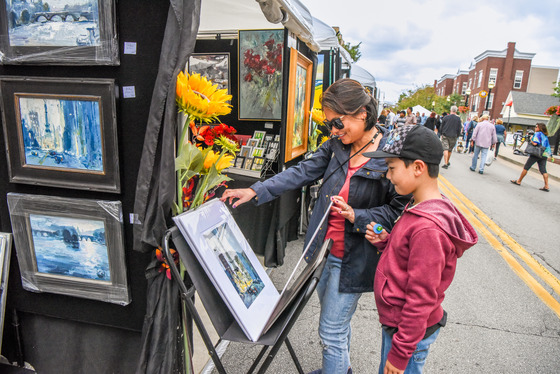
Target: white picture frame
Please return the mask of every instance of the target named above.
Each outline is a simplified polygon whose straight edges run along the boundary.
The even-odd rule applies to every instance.
[[[180,214],[173,219],[199,261],[238,323],[249,339],[257,341],[272,314],[279,299],[280,295],[248,243],[225,204],[218,199],[214,199],[193,210]]]

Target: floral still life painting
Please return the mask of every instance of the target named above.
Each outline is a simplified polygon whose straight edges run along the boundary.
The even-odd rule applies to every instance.
[[[284,34],[284,30],[239,30],[239,118],[253,120],[262,119],[281,120],[282,94]]]

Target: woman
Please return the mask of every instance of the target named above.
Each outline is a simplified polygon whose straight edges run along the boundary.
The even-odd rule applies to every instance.
[[[379,222],[389,230],[410,198],[398,195],[386,177],[387,166],[384,161],[364,157],[363,153],[375,150],[386,143],[386,130],[379,126],[375,126],[377,119],[377,102],[356,80],[342,79],[330,86],[322,96],[321,102],[326,119],[325,123],[332,128],[332,138],[325,142],[311,157],[267,180],[256,183],[247,189],[225,190],[221,200],[228,200],[235,207],[254,198],[257,204],[265,203],[277,197],[286,191],[300,188],[322,178],[321,189],[310,220],[305,240],[305,248],[318,228],[318,234],[305,255],[307,261],[328,237],[334,241],[317,289],[321,306],[319,333],[323,348],[322,370],[314,372],[325,374],[337,374],[351,372],[349,354],[350,332],[350,321],[356,309],[358,300],[363,292],[371,292],[379,255],[375,249],[365,238],[366,225],[372,221]],[[319,227],[320,221],[331,200],[333,204],[326,221]]]
[[[497,142],[495,145],[494,155],[494,159],[496,159],[497,158],[501,142],[505,145],[505,136],[506,130],[504,125],[503,127],[503,120],[499,119],[497,119],[495,125],[497,137]]]
[[[511,180],[510,182],[519,186],[530,168],[536,163],[538,163],[539,172],[542,174],[544,181],[544,187],[540,188],[541,191],[549,192],[548,174],[546,168],[547,159],[551,156],[551,150],[549,141],[547,137],[548,133],[546,125],[543,123],[536,123],[535,133],[531,140],[531,144],[535,145],[541,145],[546,148],[541,159],[533,155],[530,155],[524,166],[524,167],[520,176],[517,180]]]
[[[430,114],[429,118],[427,118],[425,123],[424,126],[435,132],[437,120],[436,118],[436,114],[433,110]]]
[[[379,116],[378,120],[378,124],[384,126],[386,125],[387,115],[387,110],[385,109],[383,109],[380,116]]]

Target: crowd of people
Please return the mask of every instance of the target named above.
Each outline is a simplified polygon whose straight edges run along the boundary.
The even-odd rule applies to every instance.
[[[475,115],[463,122],[457,112],[457,106],[451,106],[449,114],[445,112],[440,115],[433,111],[427,116],[418,112],[414,115],[410,106],[406,111],[397,111],[396,115],[391,108],[385,108],[379,117],[378,123],[391,130],[404,125],[416,124],[421,125],[435,132],[441,140],[444,150],[443,164],[441,168],[449,168],[451,155],[454,151],[472,155],[471,171],[483,174],[486,166],[491,164],[498,156],[501,144],[505,145],[507,131],[501,119],[491,120],[488,115],[479,116]],[[535,133],[528,142],[532,145],[541,148],[541,156],[535,155],[530,155],[519,178],[510,182],[519,185],[532,165],[537,163],[545,185],[540,190],[549,192],[548,177],[546,166],[547,158],[552,155],[547,135],[546,125],[542,123],[537,123]]]

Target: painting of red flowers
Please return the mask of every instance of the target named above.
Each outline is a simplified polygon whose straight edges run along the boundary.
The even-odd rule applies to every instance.
[[[282,104],[282,76],[284,40],[284,30],[239,30],[239,119],[254,120],[280,120]]]

